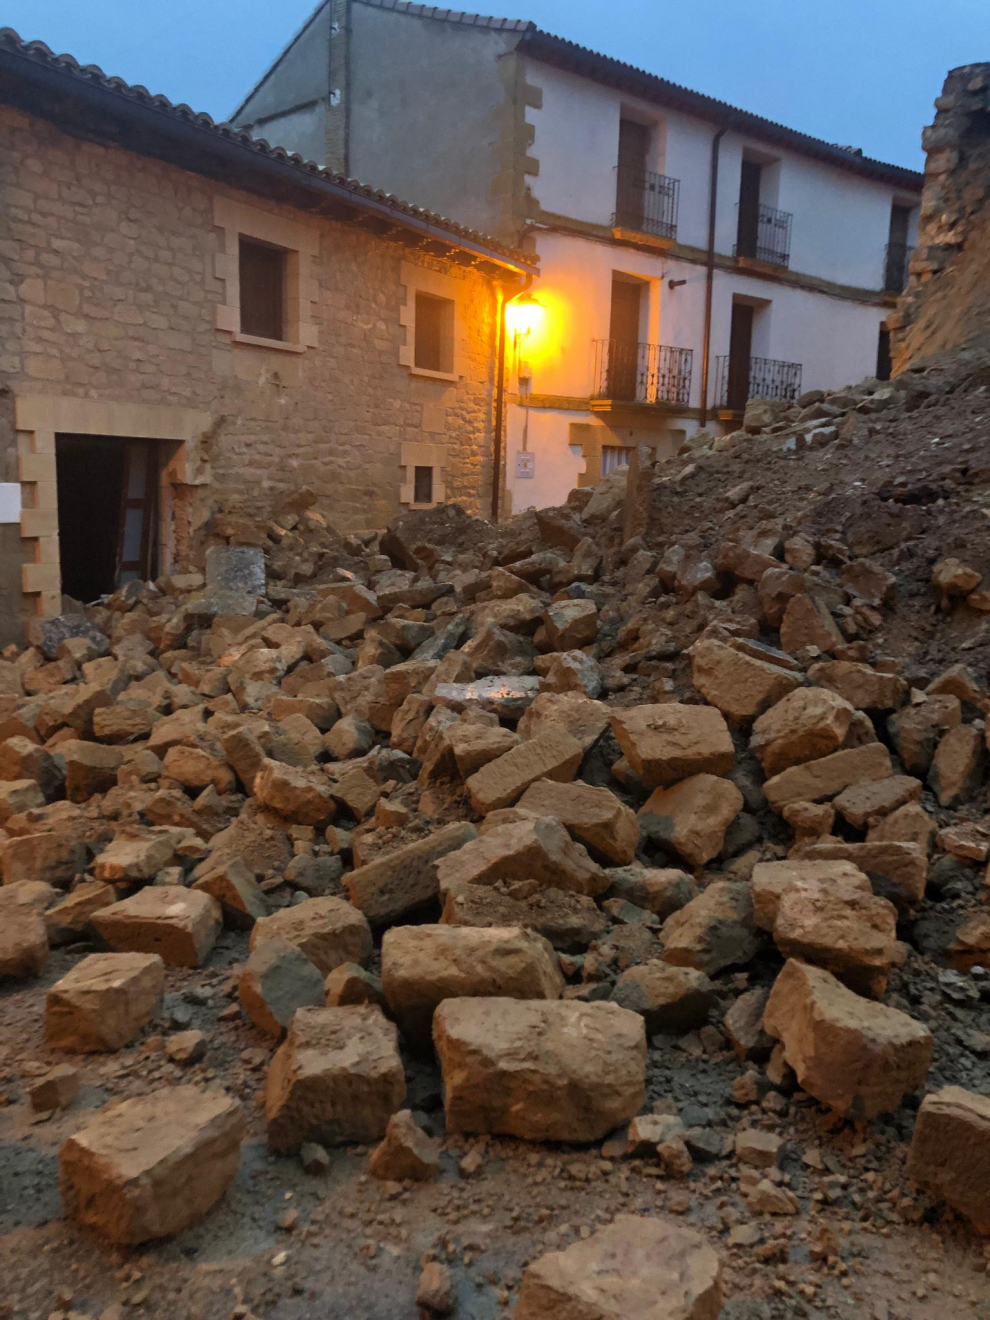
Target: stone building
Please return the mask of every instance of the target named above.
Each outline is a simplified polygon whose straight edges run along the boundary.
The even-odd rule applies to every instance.
[[[192,538],[218,506],[268,512],[282,493],[308,484],[340,531],[380,527],[404,508],[455,499],[474,513],[490,511],[499,336],[504,301],[526,284],[534,265],[510,247],[254,139],[6,31],[0,32],[0,629],[3,641],[21,637],[25,616],[58,612],[62,591],[90,599],[132,578],[152,576],[182,560]]]
[[[936,103],[934,122],[924,130],[923,143],[926,153],[925,186],[922,197],[918,244],[912,260],[907,288],[896,310],[889,318],[894,366],[901,371],[923,356],[970,347],[990,348],[990,63],[978,63],[950,70]]]
[[[513,331],[509,351],[506,486],[513,509],[556,504],[574,484],[593,484],[641,443],[669,456],[699,425],[720,433],[737,429],[747,397],[792,401],[808,390],[841,386],[887,369],[887,317],[902,287],[916,228],[922,175],[780,124],[542,31],[535,24],[402,0],[325,0],[232,116],[237,126],[402,194],[416,184],[416,197],[539,255],[540,277],[531,292],[543,314]],[[822,94],[828,96],[832,71],[821,66]]]

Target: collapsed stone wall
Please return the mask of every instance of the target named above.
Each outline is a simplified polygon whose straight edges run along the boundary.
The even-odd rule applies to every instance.
[[[924,130],[923,143],[927,155],[917,248],[911,261],[908,286],[895,312],[888,318],[895,375],[922,357],[990,342],[990,62],[963,66],[950,71],[937,101],[934,123]]]

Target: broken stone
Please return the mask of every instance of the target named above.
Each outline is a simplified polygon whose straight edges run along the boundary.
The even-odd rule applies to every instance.
[[[741,652],[715,639],[704,638],[691,647],[692,681],[696,689],[734,724],[748,723],[801,684],[801,676]]]
[[[584,950],[606,932],[608,921],[592,898],[557,888],[543,888],[520,899],[494,887],[468,884],[455,887],[448,894],[441,918],[441,923],[459,926],[488,927],[518,926],[533,930],[558,950],[569,952]]]
[[[928,867],[927,853],[916,844],[892,842],[864,842],[850,843],[837,840],[801,846],[794,855],[809,861],[849,861],[867,875],[875,892],[888,899],[900,910],[915,906],[924,896]]]
[[[185,1067],[200,1061],[206,1056],[207,1043],[205,1035],[201,1032],[192,1030],[177,1033],[169,1038],[166,1044],[166,1054],[171,1061]]]
[[[977,792],[982,781],[984,764],[983,735],[975,726],[959,724],[943,735],[935,751],[928,777],[928,782],[942,807],[954,807]]]
[[[658,959],[626,970],[617,982],[611,996],[612,1002],[638,1013],[644,1018],[647,1034],[651,1036],[660,1032],[682,1034],[704,1025],[716,1003],[716,988],[704,973],[689,967],[676,967]]]
[[[396,1029],[375,1006],[355,1006],[344,1008],[301,1007],[295,1014],[287,1036],[272,1060],[267,1081],[265,1103],[269,1146],[280,1153],[297,1149],[305,1142],[314,1141],[324,1145],[377,1141],[385,1135],[390,1117],[402,1107],[406,1092],[404,1071],[398,1051]]]
[[[116,1051],[132,1041],[160,1010],[164,992],[164,964],[160,955],[148,953],[91,954],[71,970],[48,991],[45,1014],[45,1041],[54,1047],[74,1052]]]
[[[660,936],[664,960],[676,966],[696,968],[710,976],[728,966],[743,965],[754,957],[760,945],[754,922],[752,893],[748,884],[716,881],[664,923]]]
[[[810,861],[802,859],[757,864],[752,871],[751,884],[755,924],[761,929],[772,932],[775,926],[781,899],[795,884],[812,883],[827,888],[832,885],[856,886],[863,893],[872,893],[868,877],[852,862],[842,860]]]
[[[372,937],[367,918],[350,903],[333,895],[305,900],[261,919],[253,927],[250,946],[252,954],[274,937],[296,946],[324,977],[344,962],[362,963],[371,955]]]
[[[583,846],[573,841],[562,824],[552,817],[532,817],[497,826],[440,859],[436,867],[440,890],[444,896],[461,884],[493,884],[501,880],[532,881],[542,885],[594,896],[604,892],[608,885],[608,876],[589,856]]]
[[[32,1110],[41,1114],[68,1107],[78,1095],[80,1080],[78,1071],[69,1065],[63,1064],[51,1070],[28,1088],[28,1097]]]
[[[551,945],[534,931],[517,928],[477,928],[445,924],[434,926],[406,926],[387,930],[382,942],[382,987],[393,1015],[407,1039],[420,1046],[430,1043],[434,1010],[445,999],[469,997],[497,997],[513,999],[558,999],[565,983]]]
[[[749,1059],[763,1061],[769,1056],[773,1047],[773,1041],[763,1028],[763,1018],[768,992],[760,988],[755,988],[745,992],[737,998],[723,1017],[723,1028],[731,1043],[736,1057],[743,1060]]]
[[[325,1001],[327,1007],[339,1007],[362,1004],[376,1005],[384,1010],[387,1006],[380,978],[355,963],[344,963],[333,970],[326,978],[324,983]]]
[[[334,816],[335,808],[329,782],[321,772],[298,769],[278,761],[264,760],[258,770],[253,785],[253,793],[259,802],[277,812],[287,820],[304,825],[324,825]]]
[[[179,836],[173,830],[162,830],[136,836],[125,834],[118,835],[98,856],[93,867],[95,878],[102,881],[137,883],[150,880],[172,861]]]
[[[344,880],[351,901],[374,927],[393,923],[438,898],[440,890],[437,866],[446,855],[456,853],[478,837],[476,828],[468,822],[456,822],[445,827],[426,838],[397,849],[351,871]]]
[[[128,898],[95,912],[91,920],[101,936],[115,953],[158,953],[169,966],[200,967],[211,951],[221,928],[220,905],[209,895],[173,886],[146,888]]]
[[[919,704],[906,707],[889,717],[886,728],[908,775],[926,776],[941,735],[961,723],[961,703],[958,696],[947,694],[929,697]]]
[[[245,1125],[243,1110],[236,1101],[219,1092],[205,1092],[191,1086],[172,1086],[105,1108],[63,1145],[60,1155],[60,1185],[65,1216],[113,1244],[136,1244],[152,1239],[172,1236],[197,1223],[224,1193],[236,1173]]]
[[[369,1161],[369,1174],[382,1181],[402,1182],[409,1181],[429,1181],[439,1172],[439,1142],[432,1138],[418,1125],[409,1108],[391,1114],[383,1141],[371,1153]]]
[[[520,717],[517,728],[521,737],[528,739],[537,737],[555,727],[562,727],[581,744],[583,752],[587,753],[609,725],[609,708],[603,703],[576,692],[557,693],[541,691]]]
[[[504,1134],[537,1141],[589,1142],[600,1139],[640,1110],[645,1092],[645,1031],[642,1017],[614,1004],[502,999],[453,999],[442,1002],[434,1016],[434,1038],[444,1078],[447,1131]]]
[[[986,1174],[990,1148],[990,1099],[957,1086],[950,1086],[928,1095],[922,1101],[914,1128],[907,1166],[907,1174],[933,1196],[949,1205],[972,1222],[980,1233],[990,1233],[990,1189]]]
[[[639,840],[640,830],[635,814],[607,789],[593,786],[582,782],[562,783],[542,778],[529,786],[518,802],[519,808],[543,816],[553,816],[560,820],[592,854],[607,863],[621,865],[633,861]]]
[[[784,697],[756,720],[750,746],[768,777],[777,775],[791,767],[825,757],[842,746],[855,712],[854,708],[843,698],[825,689],[801,688]],[[805,794],[801,800],[815,800],[812,796]]]
[[[46,928],[42,915],[28,902],[5,902],[0,917],[0,979],[24,979],[42,974],[47,964],[49,951]]]
[[[598,610],[592,600],[575,599],[555,601],[545,610],[544,623],[552,649],[558,651],[567,651],[588,645],[595,640],[598,632]]]
[[[628,1320],[718,1320],[722,1307],[721,1261],[702,1235],[669,1219],[618,1215],[610,1225],[563,1250],[540,1257],[525,1271],[514,1320]]]
[[[782,1138],[774,1134],[755,1129],[744,1129],[736,1134],[734,1145],[735,1154],[739,1163],[759,1169],[768,1169],[777,1167],[780,1162],[780,1154],[785,1143]]]
[[[639,822],[644,834],[654,842],[672,850],[692,866],[700,867],[717,855],[722,848],[726,831],[743,806],[743,795],[730,780],[704,773],[694,775],[668,788],[655,789],[639,814]]]
[[[857,993],[880,997],[886,989],[887,975],[895,954],[897,913],[892,903],[842,879],[823,883],[801,879],[789,887],[780,899],[773,933],[776,944],[785,958],[798,958],[825,968]]]
[[[892,776],[887,778],[853,785],[845,789],[834,800],[835,809],[856,829],[864,829],[874,821],[919,797],[923,788],[921,781],[908,776]]]
[[[929,1030],[906,1014],[857,996],[827,971],[791,959],[785,965],[771,990],[764,1021],[767,1032],[783,1043],[784,1055],[803,1089],[844,1116],[861,1121],[898,1109],[905,1094],[918,1090],[924,1084],[930,1065],[933,1043]]]
[[[656,915],[662,920],[684,907],[696,894],[694,883],[689,874],[675,868],[650,868],[637,864],[624,867],[611,869],[608,873],[612,894]]]
[[[908,691],[908,683],[896,674],[882,673],[865,664],[842,661],[832,661],[812,666],[809,672],[809,679],[814,685],[834,691],[846,700],[855,708],[861,710],[882,712],[895,710],[904,704]]]
[[[487,764],[468,779],[466,784],[474,808],[481,814],[512,805],[529,786],[539,779],[567,782],[573,779],[584,756],[581,744],[563,729],[558,728],[524,742]]]
[[[705,773],[717,776],[725,774],[735,765],[735,753],[729,731],[721,712],[709,706],[690,706],[671,702],[666,704],[634,706],[615,711],[611,715],[612,729],[630,766],[648,788],[667,786],[693,775]]]
[[[857,747],[847,748],[784,770],[768,779],[763,788],[767,803],[778,813],[794,802],[813,802],[832,798],[850,786],[892,778],[892,766],[889,752],[883,744],[875,742]]]
[[[279,936],[271,936],[250,953],[238,981],[238,996],[242,1006],[255,1025],[268,1034],[280,1039],[291,1022],[298,1008],[324,1005],[324,979],[319,970],[296,944]]]
[[[45,911],[44,918],[49,943],[53,946],[70,943],[93,932],[92,917],[94,913],[113,904],[116,900],[116,893],[112,886],[99,881],[83,881],[76,886],[69,895]]]
[[[807,647],[817,647],[820,651],[831,653],[843,645],[843,638],[828,609],[820,600],[805,594],[798,594],[791,597],[787,603],[780,625],[780,645],[785,651],[796,655]]]
[[[251,870],[238,857],[222,861],[220,865],[194,882],[192,889],[212,896],[220,905],[225,924],[235,929],[250,929],[256,921],[268,915],[269,909],[268,903]]]

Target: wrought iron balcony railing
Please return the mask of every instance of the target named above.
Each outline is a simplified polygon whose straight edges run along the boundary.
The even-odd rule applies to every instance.
[[[734,255],[749,258],[784,267],[789,267],[793,215],[761,203],[755,210],[745,209],[739,216]]]
[[[615,170],[616,178],[616,192],[615,211],[611,218],[612,226],[672,239],[676,239],[679,196],[679,180],[660,174],[618,166]]]
[[[592,398],[651,405],[675,404],[689,406],[693,357],[693,349],[607,339],[593,341],[594,355],[594,384]]]
[[[902,242],[891,242],[885,247],[883,273],[883,291],[900,294],[907,284],[908,267],[914,247]]]
[[[802,364],[758,357],[750,357],[748,377],[743,363],[738,370],[735,363],[730,364],[730,355],[716,357],[715,390],[716,406],[741,411],[750,399],[776,400],[794,403],[801,392]]]

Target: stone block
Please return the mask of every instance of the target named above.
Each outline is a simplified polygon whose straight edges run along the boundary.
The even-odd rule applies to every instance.
[[[280,910],[256,922],[251,935],[251,953],[274,937],[287,941],[299,948],[324,977],[344,962],[365,962],[372,952],[371,930],[364,914],[346,900],[331,896],[310,899]]]
[[[635,706],[613,711],[611,718],[612,729],[630,766],[648,788],[670,785],[696,774],[704,773],[719,776],[728,773],[735,765],[735,754],[730,733],[723,714],[713,707],[671,703]]]
[[[45,1040],[49,1045],[72,1052],[115,1051],[130,1043],[159,1012],[164,992],[164,964],[160,955],[147,953],[108,953],[88,955],[48,991],[45,1012]]]
[[[158,953],[168,966],[200,967],[209,955],[221,928],[220,905],[209,895],[175,886],[148,887],[121,901],[94,913],[92,920],[99,934],[116,953]]]

